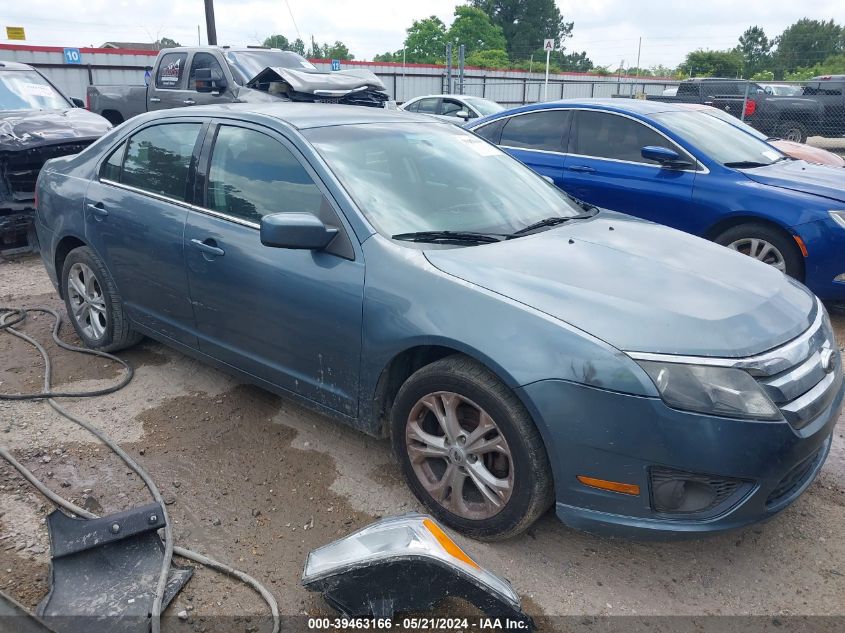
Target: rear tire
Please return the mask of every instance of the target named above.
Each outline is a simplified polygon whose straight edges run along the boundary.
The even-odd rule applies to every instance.
[[[453,355],[419,369],[401,387],[391,410],[392,443],[407,484],[429,511],[448,526],[470,537],[487,540],[500,540],[516,535],[530,527],[553,502],[553,479],[544,444],[530,416],[514,393],[484,366],[462,355]]]
[[[102,351],[111,352],[129,347],[139,342],[143,336],[132,329],[124,310],[121,298],[105,266],[92,250],[86,246],[81,246],[70,251],[66,257],[62,269],[61,283],[68,317],[76,332],[86,347]]]
[[[781,230],[767,225],[756,223],[748,223],[733,227],[722,233],[715,239],[717,243],[760,260],[777,268],[789,276],[802,281],[804,276],[804,264],[802,255],[793,238]]]
[[[790,120],[788,121],[784,121],[778,124],[775,129],[775,136],[785,140],[802,143],[805,143],[808,137],[808,131],[805,125],[797,121]]]

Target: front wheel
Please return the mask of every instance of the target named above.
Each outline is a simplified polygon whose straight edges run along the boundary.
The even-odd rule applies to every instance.
[[[140,341],[142,336],[132,330],[116,288],[102,261],[87,247],[83,246],[74,249],[68,253],[63,265],[62,274],[62,288],[68,315],[77,334],[86,347],[108,352],[126,348]]]
[[[408,484],[420,501],[439,519],[456,530],[472,537],[493,540],[513,536],[528,528],[550,506],[553,496],[552,475],[544,445],[536,427],[518,398],[487,369],[469,358],[457,355],[440,360],[417,371],[407,380],[398,393],[391,412],[393,446]]]
[[[715,241],[720,244],[768,264],[794,278],[802,280],[804,271],[803,260],[799,249],[793,238],[787,234],[773,227],[755,223],[749,223],[730,228],[717,237]]]

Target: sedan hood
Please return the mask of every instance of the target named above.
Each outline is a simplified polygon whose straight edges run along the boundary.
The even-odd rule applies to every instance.
[[[810,326],[818,310],[815,298],[805,288],[769,266],[728,249],[684,233],[619,214],[604,212],[589,220],[579,221],[527,237],[476,247],[425,250],[426,259],[442,271],[532,307],[595,336],[621,350],[699,356],[739,357],[758,354],[791,340]]]
[[[95,140],[112,128],[111,124],[101,116],[81,108],[68,108],[61,110],[26,110],[0,111],[0,150],[10,151],[78,140]]]
[[[762,184],[825,197],[839,201],[845,201],[845,171],[838,170],[802,161],[783,161],[768,166],[741,170],[744,175],[755,182]]]

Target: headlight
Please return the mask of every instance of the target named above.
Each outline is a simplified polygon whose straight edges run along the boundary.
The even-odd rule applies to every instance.
[[[530,626],[532,620],[522,612],[518,596],[508,582],[477,564],[451,540],[432,518],[417,514],[383,519],[355,533],[309,552],[301,581],[307,589],[321,592],[330,604],[349,616],[363,616],[392,617],[393,612],[426,610],[445,596],[463,597],[491,616],[516,618]]]
[[[650,376],[664,401],[671,407],[684,410],[729,417],[764,419],[781,419],[781,414],[753,377],[741,369],[651,361],[637,361]]]
[[[840,227],[845,228],[845,210],[830,210],[829,213],[831,217]]]

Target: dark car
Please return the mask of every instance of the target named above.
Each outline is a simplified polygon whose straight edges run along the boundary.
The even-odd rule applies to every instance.
[[[767,265],[677,230],[577,203],[506,153],[459,127],[416,115],[369,108],[282,103],[233,105],[164,111],[134,118],[77,156],[50,161],[39,179],[38,229],[43,259],[80,337],[93,349],[120,350],[147,335],[377,437],[390,437],[408,484],[422,502],[451,527],[476,537],[499,538],[519,533],[554,503],[559,518],[576,527],[654,533],[708,532],[737,527],[772,516],[798,497],[812,482],[825,460],[844,394],[841,361],[825,308],[805,287]]]
[[[16,249],[25,250],[34,245],[28,235],[31,230],[34,211],[34,195],[36,179],[44,162],[51,158],[79,152],[113,127],[104,118],[83,109],[63,94],[35,69],[28,65],[12,62],[0,62],[0,250]]]
[[[660,223],[707,238],[769,264],[807,284],[814,293],[827,300],[845,300],[845,171],[791,159],[766,142],[749,134],[730,123],[678,104],[626,99],[573,99],[521,107],[468,123],[468,127],[549,178],[569,194],[590,203]]]

